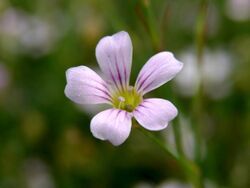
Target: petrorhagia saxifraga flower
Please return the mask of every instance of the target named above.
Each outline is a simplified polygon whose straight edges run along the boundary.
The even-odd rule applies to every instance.
[[[130,133],[132,124],[132,118],[134,117],[140,125],[149,130],[155,131],[167,128],[168,122],[176,117],[178,112],[175,106],[167,100],[156,98],[143,99],[143,95],[171,80],[182,68],[183,64],[174,58],[173,54],[169,52],[161,52],[151,57],[141,70],[138,76],[134,87],[129,85],[129,81],[132,62],[132,43],[130,37],[127,32],[121,31],[111,36],[107,36],[101,39],[97,45],[96,50],[96,57],[99,65],[105,77],[103,80],[99,75],[89,68],[85,66],[80,66],[71,68],[66,71],[67,84],[65,90],[66,97],[79,104],[84,104],[89,103],[94,104],[109,103],[112,107],[97,114],[91,121],[90,125],[92,134],[98,139],[110,141],[114,145],[120,145],[127,139]]]

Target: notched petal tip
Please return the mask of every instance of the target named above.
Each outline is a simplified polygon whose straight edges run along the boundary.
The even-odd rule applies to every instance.
[[[70,67],[72,68],[68,68],[65,72],[66,79],[67,83],[68,83],[71,76],[72,72],[78,68],[79,67]]]
[[[84,73],[88,73],[87,74],[91,72],[95,72],[89,68],[89,67],[81,65],[81,66],[72,67],[67,69],[65,73],[66,77],[66,79],[67,83],[71,81],[72,79],[76,79],[82,77],[80,76],[84,76]],[[75,76],[78,75],[78,77]]]
[[[69,86],[70,85],[66,84],[64,91],[65,96],[70,99],[71,95],[70,97],[70,91]]]
[[[125,31],[122,31],[118,32],[110,36],[115,40],[119,40],[117,41],[122,40],[130,40],[127,42],[131,42],[131,39],[129,34]]]
[[[80,66],[76,67],[70,68],[66,71],[66,79],[67,83],[64,92],[67,97],[76,103],[81,104],[92,104],[107,103],[109,104],[111,100],[110,94],[105,82],[103,81],[101,77],[92,70],[89,68],[85,66]]]
[[[116,33],[111,36],[107,36],[102,38],[98,43],[96,47],[96,55],[97,61],[101,69],[104,74],[106,79],[115,87],[119,89],[124,88],[128,85],[131,70],[132,58],[132,43],[130,37],[128,33],[124,31],[119,31],[121,32]]]

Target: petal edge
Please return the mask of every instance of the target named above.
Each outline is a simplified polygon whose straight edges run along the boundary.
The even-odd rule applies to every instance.
[[[164,84],[170,80],[179,72],[180,72],[184,64],[177,60],[171,52],[161,52],[151,57],[143,67],[140,72],[137,78],[135,86],[138,92],[140,92],[143,94],[147,93],[159,87]]]
[[[110,83],[116,88],[121,90],[123,88],[127,87],[129,83],[129,80],[132,62],[132,43],[130,37],[128,33],[124,31],[119,32],[114,34],[115,35],[103,37],[99,42],[96,47],[96,55],[97,61],[102,71],[106,77],[108,83]]]
[[[99,75],[89,68],[85,66],[79,66],[77,67],[69,68],[66,72],[66,76],[67,84],[64,91],[66,96],[73,101],[79,104],[93,104],[106,103],[110,103],[111,101],[111,97],[108,89],[105,83]]]
[[[133,113],[134,116],[140,125],[149,130],[155,131],[160,130],[161,130],[167,127],[169,121],[173,120],[177,115],[178,114],[178,110],[176,108],[170,101],[162,99],[156,98],[148,98],[150,99],[145,99],[135,110]]]

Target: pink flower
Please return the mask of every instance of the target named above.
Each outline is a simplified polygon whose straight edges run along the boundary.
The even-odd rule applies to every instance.
[[[132,124],[132,118],[134,117],[140,125],[149,130],[155,131],[167,128],[168,122],[176,117],[178,112],[175,106],[167,100],[156,98],[143,99],[143,95],[157,88],[173,78],[182,68],[183,64],[174,58],[173,54],[169,52],[161,52],[151,57],[141,70],[138,76],[134,87],[130,86],[129,83],[132,61],[132,43],[130,37],[127,32],[121,31],[111,36],[107,36],[101,39],[97,45],[96,50],[96,57],[99,65],[106,79],[103,79],[91,69],[85,66],[80,66],[71,68],[66,71],[67,84],[65,90],[66,97],[79,104],[84,104],[88,103],[92,104],[109,103],[112,107],[97,114],[91,121],[91,132],[96,138],[109,141],[115,146],[122,144],[128,137],[130,133]]]

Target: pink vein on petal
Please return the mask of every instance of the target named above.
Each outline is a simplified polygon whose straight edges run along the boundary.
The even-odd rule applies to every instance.
[[[158,67],[156,67],[152,70],[151,71],[150,73],[146,72],[143,73],[138,79],[137,83],[139,83],[139,85],[137,89],[140,90],[147,79],[156,71]],[[149,73],[144,77],[146,78],[143,78],[146,73]],[[143,80],[143,81],[140,80],[144,79]]]

